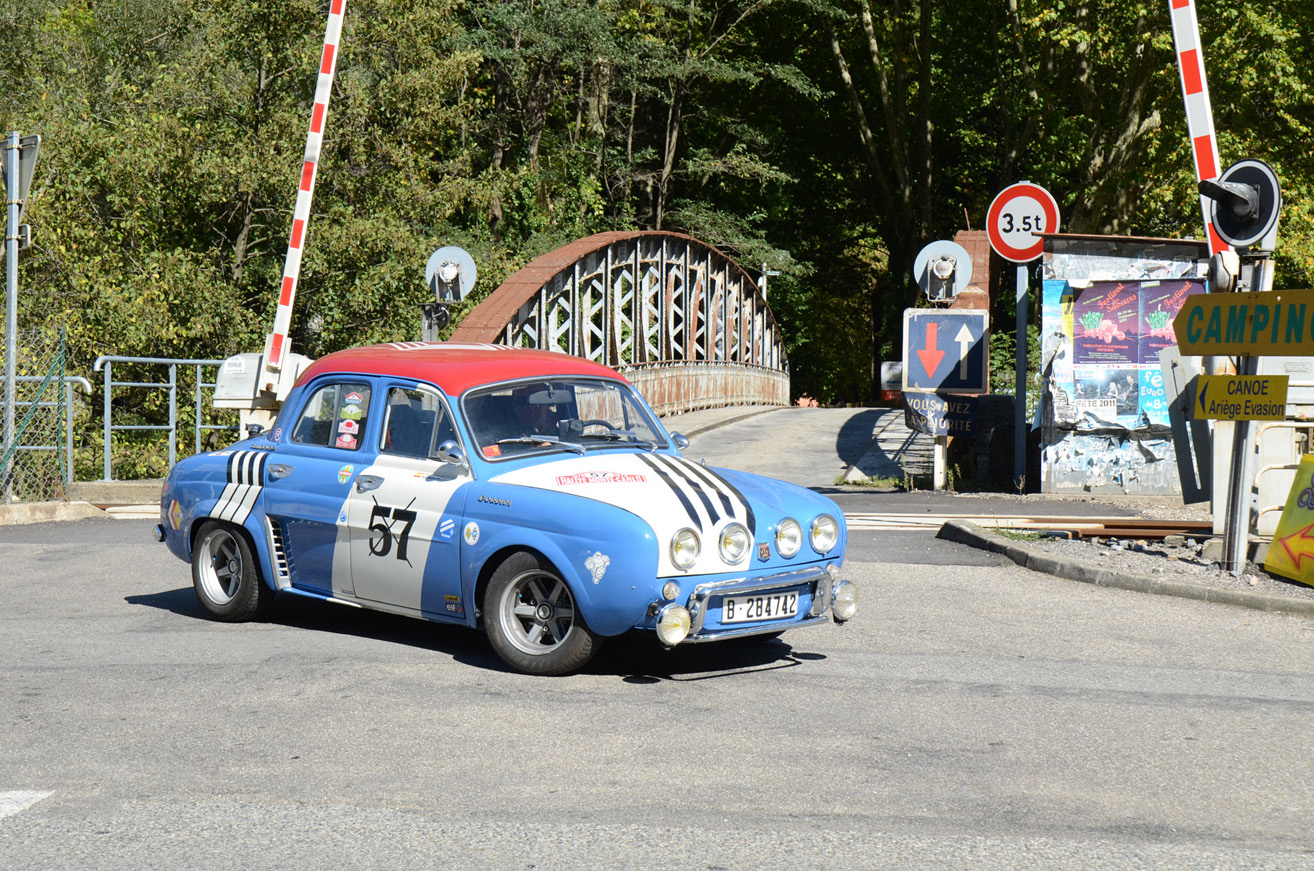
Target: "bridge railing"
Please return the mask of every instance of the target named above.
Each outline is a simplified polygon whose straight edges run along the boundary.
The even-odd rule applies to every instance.
[[[623,369],[622,374],[635,385],[660,416],[684,413],[701,409],[730,406],[789,405],[790,378],[788,373],[773,369],[729,363],[707,363],[664,362],[641,367]]]

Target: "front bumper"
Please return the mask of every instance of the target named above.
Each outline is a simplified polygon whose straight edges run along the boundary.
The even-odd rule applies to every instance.
[[[691,625],[689,634],[682,643],[704,643],[778,632],[802,627],[819,625],[828,621],[835,590],[842,582],[837,569],[832,565],[825,568],[809,567],[755,578],[736,578],[700,584],[693,589],[684,606],[689,612]],[[793,588],[804,588],[810,591],[810,605],[805,615],[793,619],[768,621],[740,626],[708,626],[708,618],[714,602],[726,596],[739,596],[762,592],[787,590]]]

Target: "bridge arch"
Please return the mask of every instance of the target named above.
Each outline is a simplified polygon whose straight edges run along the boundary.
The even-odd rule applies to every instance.
[[[539,257],[506,280],[464,318],[451,337],[451,341],[490,342],[560,351],[615,367],[639,387],[660,415],[727,405],[789,405],[788,363],[778,325],[757,284],[742,266],[715,249],[691,237],[667,232],[603,232],[571,243]]]

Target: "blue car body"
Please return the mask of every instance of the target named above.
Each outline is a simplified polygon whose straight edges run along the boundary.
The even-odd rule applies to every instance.
[[[839,578],[845,547],[844,516],[830,499],[804,488],[739,471],[702,466],[687,459],[628,382],[609,368],[560,354],[487,346],[403,343],[354,349],[320,358],[300,377],[270,430],[221,450],[184,459],[173,467],[162,492],[159,536],[173,554],[191,563],[201,601],[218,617],[244,620],[255,610],[234,610],[233,601],[266,601],[269,590],[335,600],[393,613],[474,627],[490,622],[489,588],[511,585],[498,620],[514,637],[509,664],[526,672],[559,673],[576,669],[592,652],[540,667],[538,653],[557,653],[574,626],[594,641],[635,629],[654,631],[668,646],[780,631],[852,616],[834,605],[842,587],[852,600],[852,586]],[[492,434],[499,405],[535,419],[505,438]],[[535,574],[499,581],[499,568],[519,553],[532,560]],[[264,587],[237,592],[245,576]]]

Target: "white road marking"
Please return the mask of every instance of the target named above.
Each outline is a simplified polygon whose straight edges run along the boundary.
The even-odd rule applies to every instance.
[[[0,791],[0,819],[20,813],[53,793],[49,791]]]
[[[160,515],[160,509],[158,504],[150,504],[148,505],[136,505],[112,506],[106,509],[106,513],[110,516],[117,519],[158,519]]]

